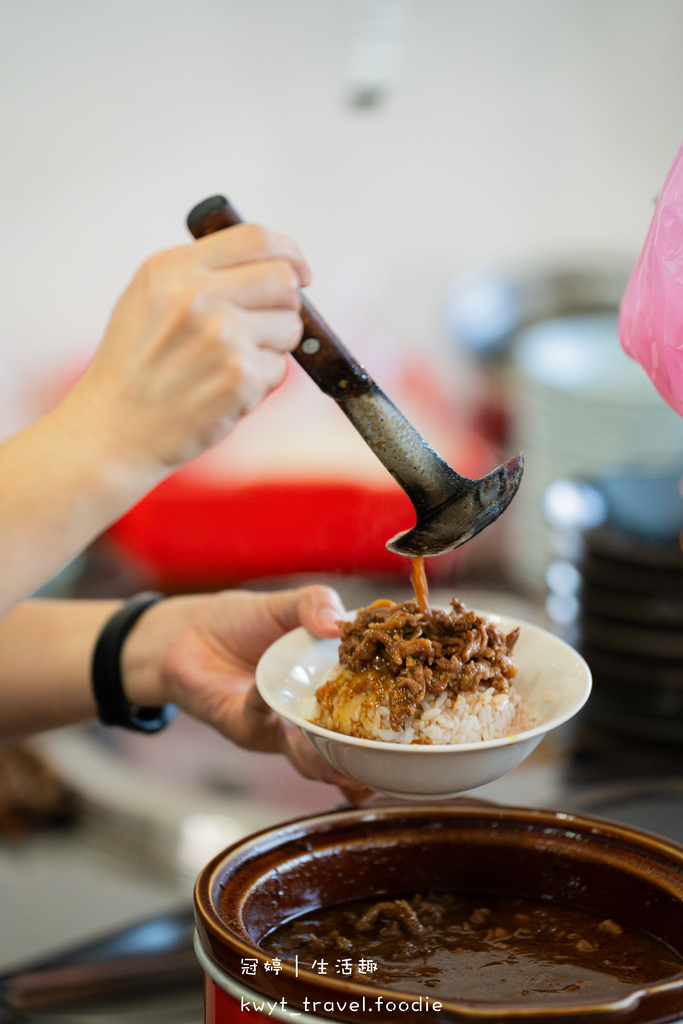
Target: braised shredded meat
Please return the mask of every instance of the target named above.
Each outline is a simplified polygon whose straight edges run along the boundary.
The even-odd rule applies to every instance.
[[[418,705],[426,696],[439,694],[448,688],[454,696],[461,692],[475,691],[482,683],[498,692],[507,692],[517,670],[511,654],[519,635],[519,628],[506,634],[492,622],[453,598],[450,610],[433,609],[421,611],[416,600],[399,603],[381,600],[358,612],[353,622],[339,622],[341,638],[339,657],[341,667],[356,676],[365,674],[382,678],[388,691],[391,727],[397,730],[415,713]],[[325,683],[318,692],[318,700],[325,705]]]
[[[337,950],[351,955],[354,979],[406,993],[438,988],[439,998],[543,1002],[548,999],[605,998],[631,994],[637,985],[678,975],[683,965],[679,953],[639,930],[576,907],[506,895],[428,892],[424,894],[364,899],[311,911],[276,928],[259,943],[266,952],[292,960],[296,956],[302,966],[333,972]]]

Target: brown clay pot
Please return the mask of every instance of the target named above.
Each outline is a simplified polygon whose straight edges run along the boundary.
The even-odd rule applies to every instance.
[[[340,811],[299,820],[247,837],[213,859],[198,878],[195,895],[198,953],[206,972],[207,1024],[225,1024],[242,1018],[259,1019],[255,1008],[261,1000],[263,1018],[309,1022],[330,1019],[387,1024],[400,1019],[471,1022],[566,1022],[570,1024],[652,1024],[683,1019],[683,972],[671,979],[637,988],[630,997],[616,1001],[556,1003],[453,1001],[419,998],[337,975],[322,975],[284,961],[279,972],[272,971],[271,958],[258,944],[273,927],[296,915],[324,906],[384,894],[440,890],[512,895],[558,902],[594,912],[644,930],[683,953],[683,846],[645,832],[590,816],[466,803],[405,805]],[[244,962],[249,960],[255,973],[245,977]]]

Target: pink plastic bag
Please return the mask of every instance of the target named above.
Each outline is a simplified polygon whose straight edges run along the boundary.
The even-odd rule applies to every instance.
[[[662,188],[641,254],[629,281],[621,304],[619,318],[619,335],[623,349],[643,366],[660,394],[670,406],[683,416],[683,146],[681,146]]]

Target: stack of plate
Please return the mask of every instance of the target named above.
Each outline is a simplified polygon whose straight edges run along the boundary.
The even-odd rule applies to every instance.
[[[683,742],[683,553],[677,542],[654,542],[633,538],[607,525],[585,533],[583,554],[579,566],[581,581],[575,643],[591,668],[594,679],[594,690],[586,710],[586,719],[603,729],[666,742]]]
[[[545,589],[545,569],[555,554],[550,530],[544,514],[544,499],[550,485],[557,480],[587,479],[627,469],[655,471],[683,465],[683,420],[661,400],[644,371],[620,349],[617,331],[617,312],[563,317],[531,326],[517,337],[513,360],[516,399],[513,417],[511,450],[525,451],[525,474],[520,489],[506,516],[513,575],[524,587],[539,593]]]

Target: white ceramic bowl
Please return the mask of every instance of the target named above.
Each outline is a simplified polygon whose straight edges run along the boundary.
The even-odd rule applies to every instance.
[[[572,718],[584,705],[591,691],[591,676],[587,664],[573,648],[545,630],[525,622],[487,612],[480,612],[507,632],[520,625],[520,635],[513,654],[520,669],[514,683],[529,707],[532,726],[526,731],[500,739],[464,744],[438,745],[413,745],[361,739],[326,730],[306,720],[298,713],[302,700],[314,694],[324,675],[337,661],[339,640],[319,640],[301,627],[285,635],[263,654],[256,671],[258,689],[266,703],[286,719],[299,727],[317,750],[339,771],[381,793],[411,799],[445,799],[494,781],[521,763],[547,733]]]

